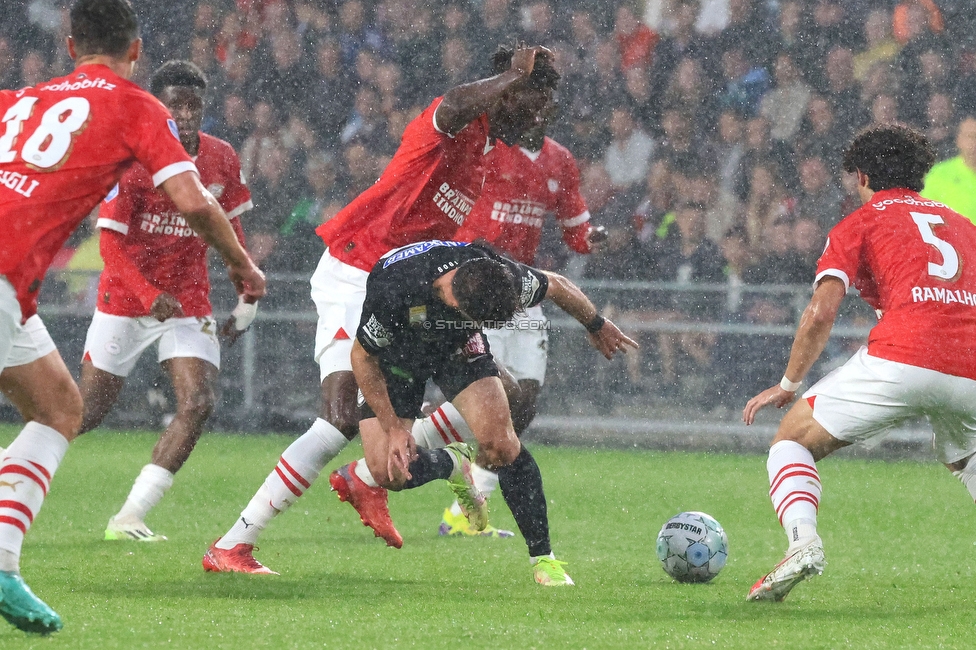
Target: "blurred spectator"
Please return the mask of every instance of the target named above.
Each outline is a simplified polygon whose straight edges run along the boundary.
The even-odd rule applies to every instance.
[[[653,96],[650,81],[650,77],[646,69],[641,67],[631,67],[624,74],[624,87],[629,104],[641,128],[651,134],[655,132],[659,119],[658,110],[659,108],[657,98]]]
[[[258,166],[264,164],[267,151],[280,147],[280,140],[278,136],[278,124],[274,107],[268,101],[258,101],[251,113],[251,132],[245,140],[240,149],[241,170],[246,178],[251,178]]]
[[[321,39],[316,49],[314,72],[305,88],[306,95],[304,112],[309,118],[312,127],[323,146],[334,151],[338,149],[339,137],[347,115],[348,106],[352,103],[352,92],[351,85],[341,66],[341,49],[337,41],[331,38]]]
[[[935,165],[926,177],[922,194],[926,197],[943,203],[976,223],[976,113],[969,113],[960,121],[956,136],[957,156]]]
[[[618,188],[626,188],[644,180],[647,176],[654,151],[654,141],[635,121],[629,108],[623,106],[612,109],[610,122],[611,141],[604,157],[604,167],[613,185]]]
[[[315,229],[333,216],[343,207],[344,197],[337,183],[337,174],[334,161],[328,156],[310,155],[304,166],[304,181],[298,194],[301,198],[293,207],[278,229],[278,243],[267,262],[269,267],[285,271],[310,273],[315,267],[321,255],[323,247],[321,240],[315,233]]]
[[[472,71],[473,65],[472,57],[465,38],[455,36],[445,39],[441,45],[440,66],[443,73],[443,80],[440,85],[449,88],[468,82],[475,78]]]
[[[727,110],[722,112],[719,118],[719,126],[718,141],[715,149],[717,177],[718,181],[719,201],[726,206],[738,204],[745,195],[746,179],[745,170],[746,147],[744,143],[744,121],[734,110]]]
[[[625,72],[634,67],[647,68],[652,61],[654,49],[659,39],[658,35],[646,25],[642,23],[634,13],[633,9],[625,3],[617,8],[613,32],[613,37],[619,49],[621,70]]]
[[[723,109],[732,109],[744,116],[751,117],[756,115],[763,95],[768,91],[770,84],[770,78],[767,70],[760,65],[750,64],[741,45],[736,45],[725,51],[722,56],[722,68],[724,84],[718,95],[718,104]]]
[[[19,88],[20,77],[17,54],[13,42],[10,38],[0,34],[0,89],[15,89]]]
[[[797,142],[797,151],[802,152],[814,152],[819,154],[827,165],[828,169],[834,169],[839,168],[842,152],[848,143],[850,136],[847,127],[838,123],[834,115],[832,104],[825,98],[821,96],[812,96],[808,104],[807,111]]]
[[[373,26],[365,3],[361,0],[343,0],[338,9],[338,25],[337,36],[340,46],[343,60],[346,65],[351,65],[363,49],[370,49],[374,51],[383,51],[385,46],[384,38],[378,29]]]
[[[30,50],[25,53],[20,62],[20,87],[33,86],[50,78],[46,57],[40,52],[36,50]]]
[[[380,110],[378,93],[372,88],[368,86],[362,86],[356,91],[352,111],[343,127],[340,137],[341,144],[345,145],[353,141],[357,141],[364,144],[373,152],[386,141],[385,121]]]
[[[792,170],[793,164],[791,142],[798,132],[812,92],[809,86],[803,82],[795,65],[789,55],[781,54],[776,57],[774,71],[775,87],[763,97],[760,106],[760,113],[769,120],[770,134],[773,141],[773,154],[784,168]]]
[[[247,105],[243,97],[234,93],[224,96],[221,112],[212,122],[213,126],[211,132],[214,136],[222,139],[230,143],[236,151],[240,151],[250,132],[250,117]]]
[[[445,30],[443,37],[439,37],[434,17],[429,7],[425,3],[412,2],[391,3],[391,13],[399,13],[390,36],[394,53],[393,61],[402,78],[399,95],[404,102],[427,104],[434,97],[429,88],[452,87],[436,80],[444,74],[444,39],[449,39],[465,32]],[[458,12],[454,11],[452,15],[455,20],[459,20]],[[439,50],[437,43],[442,43]]]
[[[793,248],[801,263],[808,273],[807,281],[814,278],[818,259],[824,251],[826,240],[825,232],[820,225],[817,220],[802,216],[794,221],[793,228]]]
[[[841,205],[843,198],[843,193],[830,172],[825,161],[818,155],[809,153],[801,157],[798,167],[800,190],[795,208],[798,213],[817,222],[826,233],[845,215],[841,214]]]
[[[837,0],[814,0],[807,19],[802,22],[800,30],[800,40],[806,42],[806,54],[817,53],[814,57],[806,59],[801,67],[808,77],[807,82],[821,90],[825,89],[824,73],[829,71],[829,66],[824,66],[822,62],[823,53],[828,52],[837,47],[851,48],[857,42],[860,28],[848,14],[849,0],[843,4]]]
[[[749,284],[798,284],[812,282],[814,269],[808,268],[807,264],[794,247],[794,223],[790,215],[785,215],[776,218],[764,231],[764,251],[745,276]],[[785,322],[789,317],[788,311],[786,318],[779,322]]]
[[[678,110],[689,117],[694,131],[699,132],[708,129],[714,128],[715,116],[715,96],[712,87],[705,78],[699,61],[691,57],[684,57],[679,62],[666,89],[663,99],[663,105],[667,108]]]
[[[291,160],[283,146],[275,144],[268,147],[258,164],[252,177],[248,179],[255,207],[248,217],[246,230],[248,238],[249,250],[256,263],[268,270],[282,270],[288,264],[281,264],[282,259],[287,257],[287,250],[276,250],[281,248],[281,229],[291,211],[298,188],[292,174]]]
[[[775,221],[792,215],[796,201],[790,194],[781,180],[776,168],[771,162],[754,164],[749,173],[750,182],[744,215],[744,225],[749,238],[750,246],[756,251],[762,251],[766,244],[766,235]]]
[[[825,64],[826,72],[826,93],[832,103],[836,123],[846,130],[845,145],[847,139],[865,125],[868,119],[867,112],[861,102],[861,92],[854,74],[854,59],[852,50],[846,47],[836,47],[829,51]],[[877,63],[873,69],[878,70],[887,67],[884,63]]]
[[[543,44],[551,42],[555,36],[553,28],[553,12],[549,2],[545,0],[535,0],[523,4],[520,11],[520,37],[524,42],[534,44]]]
[[[952,99],[947,93],[934,93],[929,97],[926,107],[926,124],[925,133],[936,152],[937,160],[945,160],[953,156],[956,152],[954,117]]]
[[[696,133],[691,116],[676,108],[667,108],[662,116],[663,137],[657,151],[657,157],[665,161],[672,170],[688,174],[709,169],[714,163],[715,157],[708,142],[704,137],[704,134]]]
[[[914,41],[902,49],[897,62],[902,66],[898,99],[898,112],[903,121],[923,129],[926,122],[926,110],[928,99],[932,94],[947,91],[950,86],[951,63],[943,43],[935,38]]]
[[[900,50],[900,44],[893,38],[892,29],[891,13],[884,9],[872,9],[866,16],[863,29],[865,47],[855,55],[853,63],[853,75],[859,81],[863,81],[871,67],[878,63],[892,63]]]
[[[376,158],[362,142],[354,141],[343,149],[343,164],[346,204],[356,197],[377,180],[381,167]]]
[[[944,25],[941,13],[933,0],[910,0],[899,3],[895,8],[893,14],[893,33],[897,42],[903,45],[926,33],[938,34],[943,31]]]
[[[658,95],[663,94],[680,60],[687,57],[695,59],[704,64],[718,65],[714,61],[717,56],[713,42],[695,31],[694,27],[698,10],[697,3],[690,0],[674,0],[671,4],[672,29],[669,35],[661,39],[654,50],[654,65],[652,71],[654,78],[652,85]],[[709,77],[715,76],[709,71]]]
[[[892,124],[899,121],[898,102],[894,96],[887,94],[879,94],[873,100],[870,108],[872,125]]]
[[[512,44],[518,33],[518,28],[515,20],[516,12],[512,4],[512,0],[482,0],[470,32],[475,42],[475,53],[474,57],[479,74],[491,70],[488,66],[495,51],[502,45],[508,46]]]
[[[265,64],[258,68],[261,82],[255,85],[255,90],[262,98],[271,103],[280,114],[287,114],[303,105],[307,93],[308,81],[308,70],[302,59],[302,53],[299,39],[296,33],[290,30],[281,30],[270,38],[270,57],[265,55],[263,48],[259,49],[259,59]]]

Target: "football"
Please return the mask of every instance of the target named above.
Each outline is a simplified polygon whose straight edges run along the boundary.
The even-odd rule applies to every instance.
[[[662,528],[657,539],[657,554],[665,572],[679,582],[692,583],[705,583],[713,579],[726,564],[728,553],[728,539],[722,527],[713,517],[701,512],[683,512],[669,519]]]

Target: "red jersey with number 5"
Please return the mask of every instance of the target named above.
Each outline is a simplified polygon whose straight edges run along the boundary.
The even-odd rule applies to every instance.
[[[483,157],[491,148],[487,117],[482,115],[453,136],[443,133],[435,123],[435,111],[443,98],[438,98],[407,126],[395,155],[376,183],[362,193],[334,217],[317,229],[333,258],[368,272],[383,255],[392,249],[426,240],[451,240],[469,213],[481,193],[485,175]]]
[[[15,91],[0,91],[0,271],[15,288],[24,321],[35,313],[37,293],[50,262],[73,230],[107,194],[133,162],[139,161],[148,169],[156,186],[179,173],[196,169],[179,141],[177,126],[164,106],[150,94],[102,65],[82,65],[69,75]]]
[[[472,241],[483,239],[523,264],[533,264],[540,241],[545,217],[553,215],[561,227],[565,243],[578,253],[589,253],[590,214],[579,190],[580,177],[576,161],[567,149],[546,136],[540,150],[536,152],[498,142],[486,158],[488,168],[483,192],[470,214],[454,237],[457,241]]]
[[[826,248],[818,263],[817,280],[825,276],[833,276],[858,289],[862,297],[880,313],[880,319],[869,335],[868,352],[873,356],[976,380],[976,356],[973,352],[973,343],[976,339],[976,225],[947,207],[906,189],[893,189],[876,192],[870,201],[837,224],[829,234]]]
[[[207,245],[190,227],[165,193],[154,187],[151,175],[141,164],[131,167],[101,205],[96,225],[103,230],[101,243],[105,267],[100,277],[97,310],[107,314],[130,317],[147,316],[153,301],[161,292],[169,293],[180,301],[185,317],[209,316],[212,312],[209,296],[210,289],[207,266]],[[242,176],[238,157],[231,145],[201,132],[198,153],[194,161],[199,171],[201,183],[214,195],[229,218],[234,219],[252,207],[251,196]],[[116,249],[106,254],[108,246]]]

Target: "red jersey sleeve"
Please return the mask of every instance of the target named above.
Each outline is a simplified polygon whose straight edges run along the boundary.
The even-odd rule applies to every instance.
[[[238,156],[230,145],[222,142],[220,146],[222,158],[226,167],[224,171],[225,186],[219,202],[230,219],[234,218],[253,208],[253,204],[250,192],[243,174]]]
[[[186,171],[197,171],[194,163],[181,144],[178,129],[175,122],[162,104],[155,98],[145,93],[131,95],[130,102],[143,104],[137,107],[127,107],[128,110],[140,115],[141,119],[124,121],[124,138],[138,162],[144,166],[151,176],[153,185],[157,187],[170,178]]]
[[[559,189],[556,205],[556,218],[563,231],[563,240],[571,249],[579,253],[588,254],[591,250],[588,237],[592,229],[590,222],[590,214],[584,199],[580,193],[580,174],[577,164],[569,152],[563,149],[564,154],[560,167],[560,174],[558,179]]]

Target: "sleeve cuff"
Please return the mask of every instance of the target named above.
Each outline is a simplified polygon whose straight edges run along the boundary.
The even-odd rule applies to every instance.
[[[120,233],[127,236],[129,229],[128,225],[117,221],[104,218],[98,218],[96,222],[96,228],[112,230]]]
[[[181,161],[167,166],[158,171],[152,176],[152,180],[154,187],[158,187],[167,180],[179,174],[187,171],[191,171],[200,174],[192,161]]]
[[[560,221],[560,226],[565,229],[573,228],[589,221],[591,216],[588,210],[575,217]]]
[[[817,274],[813,284],[814,289],[821,279],[828,276],[837,278],[843,281],[846,290],[850,288],[850,280],[848,275],[844,272],[838,269],[829,268]]]
[[[227,212],[227,217],[231,219],[239,216],[245,212],[253,208],[253,201],[249,200],[244,203],[240,205],[232,210]]]

